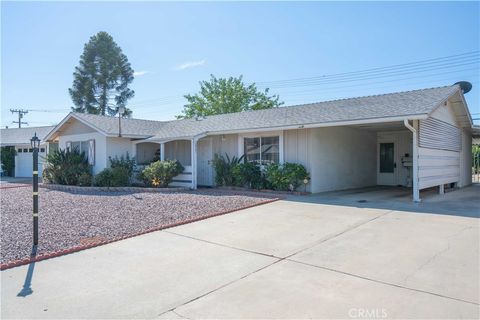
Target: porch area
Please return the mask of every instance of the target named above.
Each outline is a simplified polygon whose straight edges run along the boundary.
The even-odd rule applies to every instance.
[[[137,164],[137,171],[139,172],[151,163],[160,160],[162,161],[167,160],[176,160],[180,162],[184,168],[184,172],[180,175],[176,176],[170,186],[175,187],[187,187],[194,188],[193,183],[192,150],[192,140],[175,140],[161,143],[153,142],[148,142],[142,141],[134,142],[132,153],[136,160]]]

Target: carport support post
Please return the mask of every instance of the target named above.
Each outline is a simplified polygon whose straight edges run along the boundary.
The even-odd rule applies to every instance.
[[[408,119],[404,119],[404,123],[405,127],[409,129],[412,133],[412,137],[413,159],[412,163],[413,181],[412,186],[413,184],[413,201],[416,202],[421,202],[420,195],[419,187],[418,170],[418,145],[417,128],[416,130],[417,125],[415,124],[416,120],[413,120],[414,126],[410,125]]]
[[[192,189],[195,190],[197,189],[196,177],[197,175],[197,169],[196,158],[197,160],[196,151],[196,146],[197,140],[195,137],[191,139],[191,156],[192,176],[191,180],[192,184]]]

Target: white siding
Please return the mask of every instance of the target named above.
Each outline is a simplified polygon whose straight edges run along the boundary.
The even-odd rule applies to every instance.
[[[238,156],[238,134],[228,134],[226,135],[216,135],[209,137],[212,139],[213,155],[218,154],[223,156],[227,153],[230,158],[234,156]],[[212,170],[213,174],[212,180],[215,185],[215,170]],[[198,162],[203,161],[199,157]]]
[[[460,154],[460,178],[459,187],[464,187],[472,184],[472,137],[471,132],[463,128],[462,133],[462,151]]]
[[[368,131],[345,127],[332,127],[328,128],[308,129],[308,141],[310,161],[311,187],[311,192],[320,192],[347,189],[364,187],[376,185],[376,150],[377,138],[376,134]]]
[[[418,170],[418,183],[420,189],[451,183],[460,183],[461,177],[461,159],[468,152],[462,144],[461,132],[450,104],[450,102],[442,105],[431,114],[431,119],[421,120],[419,124]],[[427,137],[425,137],[425,131],[427,131]]]
[[[106,152],[107,166],[110,166],[109,156],[112,158],[124,156],[125,157],[128,153],[131,158],[132,156],[132,143],[129,138],[115,137],[106,137]]]
[[[64,135],[72,135],[77,134],[88,133],[97,132],[94,129],[74,119],[71,119],[63,126],[61,134]]]
[[[421,189],[459,181],[460,179],[460,161],[459,152],[436,149],[422,148],[418,148],[419,164],[418,172],[419,180],[419,188]]]
[[[227,154],[231,157],[234,156],[238,156],[238,134],[229,134],[227,135],[218,135],[212,136],[213,148],[213,153],[223,155]]]
[[[309,135],[310,129],[297,129],[293,130],[284,130],[284,149],[284,162],[297,163],[302,164],[307,170],[307,172],[311,173],[309,145]],[[305,191],[310,192],[312,183],[310,182],[307,187]],[[302,186],[300,190],[304,190]]]

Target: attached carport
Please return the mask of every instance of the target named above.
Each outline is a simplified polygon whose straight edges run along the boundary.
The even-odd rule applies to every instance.
[[[420,202],[420,191],[437,187],[439,193],[444,194],[445,188],[469,186],[472,182],[471,162],[472,126],[472,119],[465,102],[461,87],[426,114],[420,115],[400,117],[394,121],[387,119],[373,119],[350,125],[337,127],[335,134],[337,149],[327,149],[328,153],[341,152],[347,148],[349,157],[347,161],[354,170],[347,169],[343,172],[348,175],[355,175],[355,178],[346,177],[339,177],[334,183],[341,179],[345,179],[347,183],[354,183],[359,184],[365,180],[364,186],[399,186],[411,188],[413,201]],[[325,135],[326,131],[319,131],[318,136]],[[338,161],[335,165],[346,160],[337,157]],[[337,190],[348,189],[341,185]],[[324,139],[322,145],[329,144]],[[472,132],[478,132],[478,127]]]

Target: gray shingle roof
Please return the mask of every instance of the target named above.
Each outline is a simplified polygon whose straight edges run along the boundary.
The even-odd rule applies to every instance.
[[[123,119],[122,117],[121,124],[122,134],[126,136],[142,136],[147,137],[155,135],[165,124],[166,122],[150,120],[136,119]],[[118,117],[103,116],[90,114],[78,113],[71,113],[75,116],[89,123],[107,134],[117,135],[119,132],[119,124]]]
[[[188,138],[202,134],[231,131],[255,130],[293,126],[310,125],[350,121],[426,115],[432,111],[441,103],[461,88],[457,85],[449,86],[377,95],[337,100],[264,110],[252,111],[210,116],[199,120],[193,119],[166,121],[159,121],[136,119],[122,119],[122,135],[141,138],[148,138],[155,141],[183,138]],[[118,118],[105,116],[77,113],[72,113],[72,115],[88,123],[107,134],[112,135],[118,135]]]
[[[449,86],[402,92],[329,101],[302,105],[263,110],[226,114],[207,117],[201,120],[189,119],[166,122],[151,140],[159,140],[193,136],[204,133],[212,133],[225,131],[246,130],[255,130],[269,128],[348,121],[408,116],[423,115],[430,113],[442,102],[457,91],[459,86]]]
[[[30,144],[30,140],[36,132],[42,144],[44,142],[44,138],[49,132],[55,128],[54,126],[45,126],[43,127],[31,127],[17,128],[1,129],[0,136],[0,144],[3,146],[10,146],[24,144]]]

